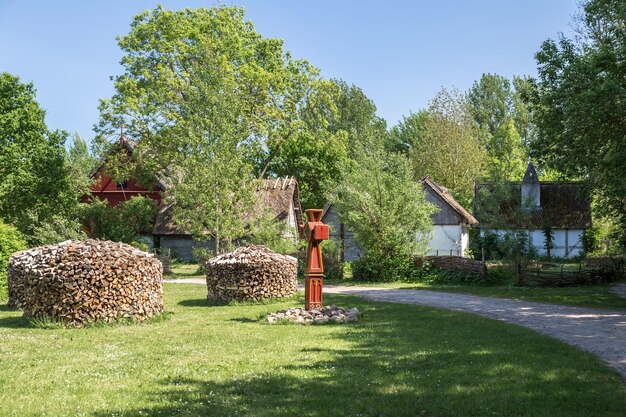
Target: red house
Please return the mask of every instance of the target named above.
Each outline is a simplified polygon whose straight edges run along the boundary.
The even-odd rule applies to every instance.
[[[91,188],[91,195],[101,200],[107,200],[110,207],[116,206],[120,203],[128,200],[134,196],[142,196],[150,198],[156,201],[158,206],[160,206],[161,200],[161,192],[164,191],[164,185],[157,179],[155,188],[151,189],[140,185],[131,178],[123,182],[117,182],[103,172],[103,164],[91,175],[97,182]],[[125,151],[129,159],[131,158],[137,143],[122,136],[119,142],[111,152],[119,151],[120,147]],[[84,196],[83,201],[89,200],[91,196]]]

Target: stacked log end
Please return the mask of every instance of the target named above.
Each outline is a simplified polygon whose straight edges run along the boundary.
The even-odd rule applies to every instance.
[[[290,296],[297,292],[297,261],[294,257],[278,254],[263,246],[245,246],[237,249],[233,252],[216,257],[206,262],[206,270],[208,294],[208,299],[226,301],[234,300],[241,301],[257,301],[269,298],[280,298]]]
[[[162,264],[154,256],[123,243],[90,239],[85,241],[70,241],[35,248],[15,253],[9,260],[8,277],[9,305],[22,308],[26,317],[59,320],[68,325],[80,326],[87,322],[101,320],[110,322],[123,318],[131,318],[140,321],[163,312]]]

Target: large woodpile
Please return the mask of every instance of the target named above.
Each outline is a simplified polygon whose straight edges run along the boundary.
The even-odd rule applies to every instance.
[[[249,300],[260,300],[268,298],[277,298],[290,296],[297,292],[297,261],[294,257],[278,254],[263,246],[248,246],[241,247],[230,253],[213,258],[206,262],[206,270],[208,294],[208,299],[225,301],[236,300],[240,301]]]
[[[481,261],[455,256],[427,256],[423,257],[416,257],[415,262],[416,266],[420,267],[427,261],[432,267],[447,270],[460,271],[472,274],[480,275],[484,275],[485,271],[485,264]]]
[[[15,253],[9,260],[8,277],[9,305],[22,308],[26,317],[57,319],[67,324],[79,326],[86,322],[98,320],[113,321],[120,318],[132,318],[140,321],[163,311],[162,285],[162,266],[158,259],[127,244],[89,239],[85,241],[68,241],[53,245],[49,245]]]

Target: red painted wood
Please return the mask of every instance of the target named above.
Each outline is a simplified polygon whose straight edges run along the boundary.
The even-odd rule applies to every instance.
[[[307,260],[305,272],[305,310],[323,308],[322,298],[323,276],[324,269],[321,248],[321,242],[329,238],[329,233],[328,226],[321,223],[321,219],[323,210],[319,209],[310,209],[305,211],[309,221],[306,226],[301,227],[305,232],[305,237],[308,242]]]

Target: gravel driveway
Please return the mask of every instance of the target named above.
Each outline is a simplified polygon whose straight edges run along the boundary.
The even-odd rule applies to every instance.
[[[471,313],[523,326],[580,348],[596,355],[618,370],[626,380],[626,312],[575,307],[508,299],[493,298],[433,291],[350,286],[324,286],[324,293],[355,295],[373,301],[380,301],[430,306],[443,308]],[[165,281],[185,284],[205,284],[204,279],[179,279]]]

